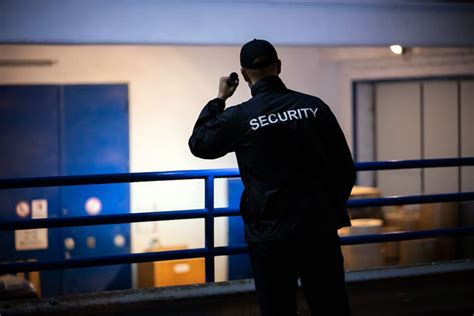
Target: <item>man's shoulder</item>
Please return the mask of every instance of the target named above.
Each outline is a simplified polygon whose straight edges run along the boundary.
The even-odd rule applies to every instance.
[[[319,108],[329,109],[329,107],[322,99],[317,96],[293,90],[288,90],[293,97],[303,101],[307,104],[307,103],[311,103]]]
[[[301,97],[313,100],[317,102],[321,102],[324,103],[324,101],[320,98],[318,96],[309,94],[302,92],[288,89],[288,90],[291,94],[300,96]]]
[[[238,125],[246,120],[247,113],[249,108],[248,105],[249,101],[244,101],[244,102],[237,104],[229,106],[226,106],[220,117],[222,118],[220,119],[226,119],[230,121],[234,124]]]
[[[245,101],[241,103],[232,105],[225,108],[225,111],[228,111],[234,113],[238,113],[242,111],[247,107],[249,102],[252,99]]]
[[[262,110],[258,105],[262,103],[263,94],[259,94],[241,103],[226,107],[225,112],[228,112],[228,114],[237,115],[242,115],[247,116],[252,114],[256,111]],[[312,95],[297,91],[288,89],[288,97],[294,99],[294,101],[302,101],[306,105],[312,104],[314,106],[321,108],[329,109],[329,106],[320,98],[318,96]]]

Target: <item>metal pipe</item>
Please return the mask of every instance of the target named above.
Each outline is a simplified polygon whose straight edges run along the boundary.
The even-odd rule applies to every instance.
[[[371,243],[383,242],[398,241],[416,239],[422,239],[443,236],[451,236],[469,234],[474,234],[474,226],[469,227],[461,227],[445,228],[428,230],[412,231],[390,232],[377,234],[359,235],[347,236],[341,237],[341,245],[349,245]]]
[[[48,177],[18,178],[6,178],[0,179],[0,189],[39,187],[62,186],[95,184],[121,183],[155,181],[193,179],[203,179],[209,176],[216,178],[240,177],[237,167],[229,169],[217,169],[189,170],[158,172],[130,173],[106,174],[83,175]],[[384,170],[414,168],[448,167],[453,166],[467,166],[474,165],[474,156],[467,158],[455,158],[437,159],[415,160],[380,161],[376,162],[359,162],[355,164],[358,171],[373,170]]]
[[[206,216],[207,212],[206,210],[185,210],[181,211],[151,212],[142,213],[122,214],[101,215],[93,216],[82,216],[62,218],[51,218],[28,220],[12,221],[0,223],[0,231],[23,229],[46,228],[75,227],[73,226],[87,226],[111,224],[117,224],[139,222],[159,221],[185,219],[189,219],[202,218]]]
[[[452,193],[440,194],[426,195],[404,196],[396,196],[380,198],[358,199],[352,199],[348,201],[347,206],[349,208],[369,207],[382,206],[400,205],[415,204],[419,204],[440,202],[444,202],[465,201],[474,200],[474,192],[466,192],[462,193]]]
[[[405,240],[430,238],[444,236],[454,236],[459,235],[474,234],[474,226],[468,227],[457,227],[427,230],[413,231],[400,231],[375,234],[370,234],[347,236],[340,237],[341,245],[349,245],[373,243],[401,241]],[[231,255],[247,253],[247,245],[237,245],[239,246],[219,247],[215,247],[215,256],[227,255]]]
[[[159,261],[204,257],[207,253],[206,248],[195,248],[197,249],[192,249],[157,252],[151,252],[136,254],[117,255],[80,258],[74,258],[63,260],[51,261],[6,263],[0,264],[0,274],[15,273],[20,272],[54,270],[61,269],[78,268],[109,265]]]
[[[0,274],[33,271],[39,271],[60,269],[77,268],[97,266],[157,261],[204,257],[208,255],[215,256],[230,255],[247,253],[247,248],[245,244],[240,246],[216,247],[212,253],[205,248],[201,248],[185,250],[180,250],[121,255],[69,259],[65,260],[41,262],[25,262],[0,264]],[[341,237],[341,245],[350,245],[366,243],[389,242],[405,240],[429,238],[443,236],[451,236],[469,234],[474,234],[474,226],[468,227],[459,227],[417,231],[406,231],[364,235],[347,236]]]
[[[53,218],[15,221],[9,221],[0,223],[0,231],[4,231],[20,229],[49,228],[99,225],[129,223],[134,222],[157,221],[200,218],[207,218],[210,212],[203,210],[184,210],[182,211],[154,212],[141,213],[88,216],[61,218]],[[347,208],[353,208],[383,206],[417,204],[440,202],[449,202],[474,200],[474,192],[466,192],[462,193],[455,193],[415,196],[399,196],[379,198],[361,199],[352,199],[347,202]],[[212,205],[212,217],[240,216],[239,210],[234,208],[220,208],[214,209],[213,205],[210,200],[206,200],[208,205]]]
[[[474,157],[469,157],[465,158],[457,158],[435,159],[411,160],[396,160],[386,161],[364,162],[359,162],[355,164],[357,171],[380,170],[404,169],[417,168],[447,167],[458,166],[470,166],[474,165]]]
[[[157,172],[131,173],[101,174],[64,176],[46,177],[18,178],[0,178],[0,189],[26,188],[35,187],[68,186],[75,185],[101,184],[124,183],[158,181],[173,180],[204,179],[209,176],[213,176],[217,178],[239,177],[239,172],[236,167],[231,169],[216,169],[188,170]]]
[[[205,245],[207,252],[205,258],[205,272],[206,282],[214,282],[215,278],[214,246],[214,176],[208,176],[205,180],[205,208],[207,209],[207,213],[205,217]]]

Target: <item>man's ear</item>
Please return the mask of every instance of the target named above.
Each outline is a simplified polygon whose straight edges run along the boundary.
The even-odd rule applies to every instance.
[[[242,67],[241,69],[241,73],[243,77],[246,82],[251,83],[251,82],[250,78],[246,72]]]
[[[277,65],[277,74],[279,75],[281,72],[281,67],[282,65],[281,60],[278,60]]]

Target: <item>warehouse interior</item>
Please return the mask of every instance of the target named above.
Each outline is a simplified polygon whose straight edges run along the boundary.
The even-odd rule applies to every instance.
[[[240,43],[255,37],[274,39],[282,64],[281,78],[289,88],[318,96],[331,107],[340,123],[356,161],[474,157],[474,81],[474,41],[466,28],[474,11],[469,5],[416,1],[397,1],[395,7],[373,1],[299,1],[296,5],[282,1],[230,2],[183,1],[179,3],[139,1],[133,5],[124,1],[121,6],[108,1],[90,7],[75,1],[65,5],[49,0],[45,8],[24,0],[16,3],[6,0],[0,12],[6,27],[0,34],[0,121],[2,132],[0,142],[5,154],[0,156],[0,178],[227,168],[238,167],[234,154],[215,160],[203,160],[192,156],[187,143],[197,116],[206,102],[216,96],[219,78],[239,69]],[[204,246],[204,219],[182,220],[36,230],[32,232],[1,232],[1,262],[76,258],[105,254],[119,254],[199,248]],[[204,208],[204,186],[200,179],[62,188],[6,190],[0,192],[1,220],[10,220],[195,209]],[[122,289],[200,283],[204,282],[204,262],[199,258],[178,261],[30,273],[30,278],[42,296]],[[353,227],[339,231],[341,236],[358,234],[474,225],[474,203],[465,202],[398,206],[351,210]],[[412,264],[474,257],[474,239],[468,236],[461,238],[439,238],[343,247],[346,269],[350,271],[383,266]],[[474,191],[474,167],[452,167],[441,169],[415,169],[400,171],[360,172],[352,198]],[[250,277],[247,258],[216,257],[216,282]],[[215,219],[215,245],[226,246],[239,240],[240,223],[224,217]],[[233,205],[241,187],[233,180],[217,179],[215,195],[216,208]],[[243,81],[227,105],[239,104],[250,98],[250,91]],[[343,14],[347,14],[351,31],[339,27]],[[445,21],[429,29],[439,12],[444,12]],[[283,11],[289,15],[289,22],[281,25],[278,17]],[[267,25],[254,18],[265,11]],[[229,11],[236,19],[225,20],[220,14]],[[49,21],[31,18],[34,11]],[[389,48],[393,44],[401,44],[401,52]],[[379,32],[368,32],[375,24],[380,26]],[[223,29],[216,28],[223,19],[227,22]],[[254,28],[248,26],[247,20],[255,20]],[[360,17],[372,17],[363,24]],[[172,21],[171,16],[180,16],[179,21]],[[212,13],[204,14],[212,4]]]
[[[297,87],[306,93],[318,95],[332,108],[339,120],[357,161],[433,158],[468,156],[473,154],[470,141],[473,97],[474,50],[470,48],[411,48],[403,55],[394,54],[389,47],[334,47],[282,46],[278,48],[283,65],[282,78],[289,87]],[[4,86],[36,86],[53,85],[67,87],[86,85],[123,85],[128,109],[128,133],[123,132],[121,138],[128,138],[129,158],[123,171],[136,172],[236,167],[235,155],[229,155],[214,161],[201,160],[192,156],[187,146],[193,123],[201,108],[216,92],[216,82],[220,76],[239,69],[238,58],[239,46],[103,46],[1,45],[0,59],[4,61],[0,83]],[[473,186],[470,167],[464,167],[461,188],[458,184],[458,168],[445,169],[440,173],[426,173],[425,188],[422,193],[420,169],[393,172],[387,171],[379,172],[377,184],[374,172],[359,173],[358,183],[362,188],[356,194],[363,196],[388,196],[405,194],[467,191]],[[138,212],[196,209],[203,207],[203,187],[200,180],[129,184],[130,206],[123,211]],[[196,248],[203,246],[203,220],[191,220],[135,223],[123,234],[131,252],[138,253],[161,247],[168,249]],[[353,213],[356,223],[365,217],[373,219],[371,223],[361,223],[367,232],[385,229],[413,229],[419,227],[441,227],[460,224],[457,205],[435,205],[429,210],[410,210],[413,206],[396,209],[388,207],[384,211],[372,209],[370,215]],[[425,136],[434,135],[422,143],[432,143],[432,149],[415,143],[414,131],[419,130],[420,123],[405,125],[404,121],[421,115],[409,98],[418,100],[420,82],[428,90],[438,91],[441,96],[425,97],[425,108],[433,104],[433,114],[423,121],[431,120],[438,126],[437,121],[445,119],[443,128],[425,132]],[[346,255],[348,268],[364,268],[384,264],[383,251],[400,251],[380,248],[380,244],[350,247]],[[85,241],[73,240],[77,247],[68,245],[74,238],[63,232],[64,253],[69,256],[88,255],[87,251],[77,249],[82,245],[87,250],[87,240],[96,234],[89,229],[76,237]],[[377,96],[393,111],[378,119],[387,121],[376,126],[376,130],[369,130],[375,119],[369,115],[375,106],[379,117],[384,105],[366,101],[372,99],[374,87],[378,89]],[[216,245],[227,245],[229,241],[229,226],[227,218],[218,218],[216,222]],[[227,180],[223,179],[216,184],[216,207],[229,205]],[[216,258],[216,280],[229,280],[228,257]],[[463,100],[463,148],[458,150],[458,99]],[[249,89],[242,85],[231,100],[234,105],[244,101],[250,97]],[[413,241],[417,250],[420,246],[416,242],[425,242],[427,260],[434,256],[438,241]],[[357,254],[352,264],[349,257],[358,247],[371,252],[372,259]],[[36,169],[27,176],[49,176],[47,169]],[[93,151],[94,130],[90,131],[85,145]],[[139,273],[135,266],[132,279],[134,287],[139,286]],[[380,144],[389,144],[385,150],[372,144],[375,134]],[[83,174],[96,171],[88,167],[75,171]],[[353,121],[353,111],[358,111],[357,121]],[[87,215],[86,206],[77,215]],[[452,253],[440,255],[448,258],[456,255]],[[357,93],[357,106],[353,101],[353,95]],[[427,218],[419,225],[420,215]],[[395,125],[387,130],[388,121]],[[459,81],[461,96],[457,97]],[[214,61],[217,55],[220,61],[217,65]],[[382,219],[392,224],[382,225]],[[422,255],[413,261],[424,260]],[[444,147],[436,144],[453,144]],[[354,130],[359,138],[355,141]],[[412,262],[402,258],[402,262]]]

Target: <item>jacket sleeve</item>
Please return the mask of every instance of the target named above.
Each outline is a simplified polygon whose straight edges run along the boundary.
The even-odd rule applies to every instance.
[[[323,128],[321,131],[321,137],[326,154],[326,161],[329,165],[328,172],[331,173],[327,175],[331,186],[341,205],[345,206],[349,198],[356,179],[356,171],[350,150],[343,132],[336,118],[328,106],[326,104],[324,114],[324,121]]]
[[[224,111],[225,103],[222,99],[217,98],[208,102],[201,112],[195,125],[191,136],[188,143],[191,152],[197,157],[208,159],[213,159],[221,157],[230,152],[234,151],[239,137],[234,108],[229,108]]]

